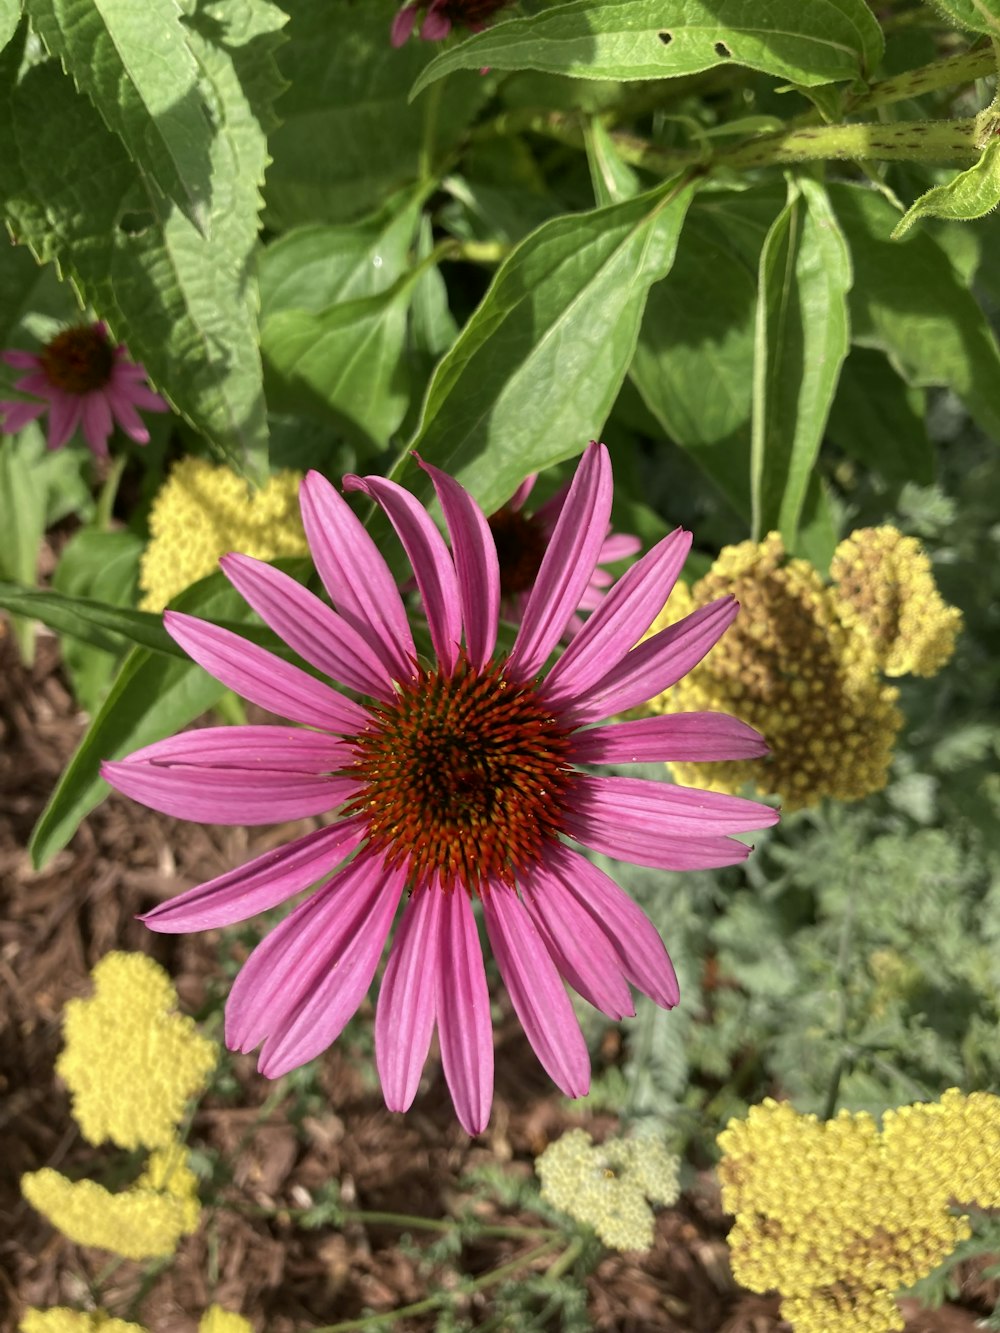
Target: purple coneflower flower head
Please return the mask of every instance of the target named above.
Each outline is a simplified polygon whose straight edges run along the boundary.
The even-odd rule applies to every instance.
[[[14,382],[15,389],[33,398],[0,401],[0,427],[11,434],[49,411],[48,448],[61,449],[80,426],[90,450],[99,457],[108,455],[107,442],[116,422],[138,444],[147,444],[150,436],[136,409],[159,412],[169,410],[163,399],[148,387],[145,367],[130,360],[123,344],[111,344],[104,321],[65,328],[34,354],[15,349],[2,352],[2,359],[11,366],[29,372]]]
[[[426,11],[420,27],[420,37],[424,40],[440,40],[448,36],[453,26],[457,24],[476,32],[482,30],[495,13],[509,4],[512,0],[414,0],[399,11],[393,23],[391,33],[392,44],[397,47],[403,45],[413,32],[416,21],[421,12]]]
[[[500,576],[500,613],[503,619],[519,622],[525,610],[544,557],[570,489],[568,483],[533,513],[526,512],[524,506],[534,487],[538,473],[527,476],[510,500],[487,518],[498,553]],[[638,537],[628,534],[615,534],[609,527],[588,584],[583,590],[577,610],[592,611],[597,607],[614,580],[602,566],[637,554],[642,544]],[[584,619],[575,612],[567,624],[566,637],[572,637],[583,625]]]
[[[596,725],[670,687],[714,645],[738,611],[728,595],[640,643],[683,565],[691,537],[680,528],[657,544],[618,581],[554,665],[546,666],[590,581],[607,534],[613,488],[607,449],[590,445],[569,488],[509,655],[496,652],[500,597],[499,562],[486,517],[457,481],[426,463],[450,536],[450,548],[422,504],[385,477],[345,477],[345,489],[364,493],[384,510],[406,550],[426,613],[433,658],[419,659],[400,592],[374,542],[344,499],[315,471],[301,485],[305,533],[332,607],[270,565],[236,554],[222,558],[223,571],[267,625],[332,685],[223,628],[174,611],[164,616],[170,634],[203,667],[251,702],[298,724],[209,728],[171,737],[102,768],[109,783],[155,809],[179,818],[247,825],[328,814],[332,822],[153,909],[144,919],[156,931],[179,932],[227,925],[265,911],[322,881],[253,951],[234,984],[226,1008],[226,1041],[246,1052],[263,1043],[259,1068],[274,1078],[317,1056],[338,1036],[369,990],[399,906],[406,897],[381,984],[375,1022],[376,1059],[387,1105],[405,1111],[414,1097],[436,1027],[443,1069],[461,1123],[472,1134],[485,1128],[492,1100],[493,1046],[489,996],[474,907],[477,900],[510,1000],[542,1065],[567,1096],[587,1093],[588,1051],[563,981],[615,1019],[634,1013],[630,983],[666,1008],[679,1000],[675,973],[656,929],[635,903],[573,844],[648,866],[679,870],[737,864],[751,849],[731,835],[775,823],[776,811],[740,797],[588,771],[606,764],[761,755],[767,749],[754,729],[723,714],[695,713]]]

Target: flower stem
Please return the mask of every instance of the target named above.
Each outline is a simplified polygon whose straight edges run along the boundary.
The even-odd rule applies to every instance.
[[[110,531],[111,519],[118,488],[127,462],[126,454],[118,454],[111,460],[106,477],[97,498],[93,526],[97,531]]]

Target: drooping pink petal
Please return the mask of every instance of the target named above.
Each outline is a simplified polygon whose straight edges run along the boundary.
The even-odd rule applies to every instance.
[[[458,1119],[469,1134],[480,1134],[489,1120],[493,1091],[494,1057],[490,1001],[480,943],[471,904],[465,892],[459,887],[447,891],[432,883],[426,891],[441,894],[442,900],[436,1006],[442,1066]]]
[[[536,675],[560,639],[590,580],[608,524],[612,498],[611,468],[606,446],[594,442],[585,451],[536,577],[508,664],[510,675],[525,680]]]
[[[573,762],[583,764],[677,761],[709,761],[754,758],[767,755],[768,747],[763,737],[748,724],[726,714],[705,711],[655,716],[601,726],[578,732],[574,736]]]
[[[646,834],[652,839],[738,833],[769,827],[778,822],[780,812],[762,803],[737,796],[647,779],[610,776],[594,777],[580,773],[574,785],[574,814],[618,823],[622,828]]]
[[[569,1097],[581,1097],[589,1091],[590,1059],[579,1024],[558,972],[527,910],[513,891],[502,885],[492,885],[483,898],[485,919],[492,949],[515,1011],[540,1062],[554,1082]]]
[[[58,393],[63,392],[55,389],[45,372],[41,369],[16,379],[14,387],[20,391],[36,394],[47,400],[54,392]]]
[[[434,2],[431,7],[422,24],[420,35],[422,40],[441,40],[450,33],[452,24],[446,13]]]
[[[534,472],[527,475],[515,491],[505,507],[516,512],[523,508],[537,481],[538,473]]]
[[[416,668],[416,651],[399,590],[376,545],[348,504],[318,472],[310,471],[300,487],[300,504],[309,547],[319,574],[339,614],[356,629],[385,664],[393,680],[411,680]]]
[[[441,920],[444,895],[436,885],[418,892],[411,898],[396,931],[380,990],[375,1021],[375,1055],[385,1101],[389,1110],[406,1111],[413,1101],[428,1052],[435,1022],[441,945]]]
[[[99,391],[86,394],[82,400],[82,425],[84,436],[92,451],[100,455],[107,454],[107,440],[113,429],[112,413],[104,392]]]
[[[612,563],[627,558],[638,553],[642,548],[642,542],[638,536],[625,533],[611,533],[606,538],[602,546],[599,557],[599,564]]]
[[[254,950],[234,983],[226,1009],[226,1040],[231,1049],[249,1051],[264,1040],[258,1068],[272,1079],[306,1062],[330,1045],[356,1010],[371,984],[404,884],[405,870],[384,868],[381,857],[361,854],[282,921]]]
[[[41,362],[37,354],[14,348],[5,350],[0,354],[0,358],[9,365],[19,369],[40,368]]]
[[[182,893],[140,917],[149,928],[161,933],[183,933],[230,925],[269,910],[330,874],[366,835],[367,828],[359,818],[341,820],[331,826],[319,829],[258,857],[242,866]]]
[[[35,420],[43,414],[47,405],[43,402],[33,402],[17,400],[0,401],[0,422],[7,433],[13,434],[19,431],[30,422]]]
[[[634,1015],[635,1011],[628,986],[624,979],[620,960],[610,941],[591,916],[565,888],[558,876],[550,873],[544,861],[533,868],[522,888],[524,903],[545,947],[562,976],[581,995],[601,1011],[616,1019]]]
[[[82,398],[68,395],[60,391],[50,391],[49,406],[48,449],[53,450],[63,448],[76,430],[82,414]]]
[[[481,670],[495,648],[499,617],[500,579],[496,547],[485,515],[466,490],[448,475],[417,457],[417,462],[431,478],[447,524],[457,573],[468,658],[476,670]]]
[[[687,558],[692,540],[691,533],[679,528],[659,542],[627,571],[607,595],[546,676],[542,688],[545,698],[555,704],[572,701],[575,708],[579,695],[607,677],[611,664],[620,663],[639,641],[661,610]]]
[[[677,836],[651,838],[649,834],[606,817],[569,812],[564,818],[564,831],[584,846],[608,856],[646,866],[673,871],[719,868],[740,863],[747,858],[752,848],[727,835]]]
[[[738,614],[738,604],[732,596],[727,595],[696,611],[637,645],[604,676],[571,701],[573,716],[581,724],[598,721],[646,702],[672,686],[708,654]]]
[[[143,383],[127,384],[125,391],[128,400],[132,406],[140,408],[145,411],[162,412],[168,412],[170,409],[164,398]]]
[[[564,888],[591,916],[613,945],[621,962],[625,975],[632,984],[662,1007],[671,1008],[679,1001],[679,991],[675,971],[659,933],[639,906],[602,871],[579,853],[561,844],[555,844],[546,853],[546,866],[551,875],[558,877]]]
[[[133,405],[121,390],[110,388],[105,393],[110,409],[124,432],[138,444],[147,444],[150,438],[148,429]]]
[[[164,615],[164,627],[189,655],[214,677],[246,699],[275,714],[304,724],[337,732],[354,733],[364,725],[367,715],[360,706],[270,652],[227,630],[183,613],[168,610]]]
[[[361,693],[387,700],[393,697],[392,683],[385,666],[360,634],[345,620],[287,574],[249,556],[234,553],[223,557],[220,564],[227,578],[270,628],[306,661],[340,683]]]
[[[412,32],[418,11],[418,5],[414,3],[407,5],[397,13],[393,22],[391,32],[391,42],[394,47],[400,47],[406,42]]]
[[[458,659],[462,636],[462,611],[457,576],[451,555],[441,535],[424,506],[398,484],[376,476],[362,478],[350,473],[343,478],[344,490],[359,490],[377,501],[389,518],[407,554],[420,592],[435,653],[446,670],[452,671]]]
[[[242,725],[209,727],[178,733],[132,752],[122,762],[129,765],[147,763],[174,763],[199,764],[221,768],[232,767],[246,770],[263,769],[318,776],[330,773],[350,762],[354,751],[329,734],[275,725]]]
[[[322,814],[335,809],[359,790],[357,780],[328,776],[319,777],[298,775],[287,770],[225,768],[183,763],[140,763],[107,761],[101,765],[101,776],[119,791],[164,814],[197,822],[256,826]]]

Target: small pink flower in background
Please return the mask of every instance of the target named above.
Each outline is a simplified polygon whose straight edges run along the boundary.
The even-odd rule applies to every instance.
[[[512,0],[413,0],[397,13],[392,26],[391,36],[392,44],[397,47],[403,45],[410,36],[420,12],[427,11],[420,28],[420,37],[424,40],[440,40],[447,37],[455,23],[476,32],[483,29],[494,13],[507,6]]]
[[[6,350],[1,357],[9,365],[29,372],[14,382],[14,389],[33,396],[33,400],[0,400],[0,428],[11,434],[48,412],[48,448],[61,449],[80,426],[90,450],[98,457],[108,455],[107,442],[116,421],[135,442],[146,445],[150,436],[136,409],[159,412],[170,410],[162,398],[147,386],[145,367],[130,360],[123,344],[112,345],[103,321],[63,329],[35,355],[21,350]]]
[[[537,480],[537,472],[526,478],[509,501],[487,519],[496,545],[500,571],[500,613],[503,618],[516,623],[520,621],[569,492],[569,484],[563,487],[533,513],[525,513],[524,506]],[[634,535],[613,533],[609,527],[589,582],[583,590],[577,610],[594,611],[614,581],[611,574],[599,567],[636,554],[641,548],[641,540]],[[567,625],[566,637],[572,637],[584,624],[583,618],[575,612]]]
[[[144,919],[153,930],[175,933],[227,925],[266,911],[319,883],[252,952],[234,984],[225,1013],[229,1048],[246,1052],[263,1043],[259,1069],[274,1078],[317,1056],[338,1036],[369,990],[402,898],[408,898],[392,940],[374,1020],[376,1060],[388,1107],[405,1111],[415,1095],[436,1026],[444,1072],[460,1121],[471,1134],[483,1130],[491,1109],[494,1058],[489,996],[473,905],[478,898],[493,952],[514,1008],[541,1063],[567,1096],[586,1094],[590,1071],[587,1048],[563,982],[615,1019],[634,1012],[629,983],[666,1008],[679,1000],[675,974],[659,934],[639,907],[572,843],[640,864],[676,871],[742,862],[751,849],[730,835],[776,823],[777,812],[756,802],[661,782],[593,774],[580,766],[762,755],[767,748],[754,729],[724,714],[690,712],[594,726],[668,689],[709,652],[738,612],[727,595],[641,642],[682,568],[691,536],[678,528],[635,563],[608,593],[555,665],[543,670],[591,581],[607,536],[613,489],[606,447],[591,444],[565,497],[509,656],[496,651],[501,588],[497,551],[485,514],[450,476],[425,464],[443,511],[451,547],[414,496],[386,478],[348,476],[343,484],[381,505],[405,547],[426,613],[435,658],[420,662],[398,588],[375,544],[345,500],[315,471],[303,482],[300,497],[306,536],[333,608],[280,571],[241,554],[222,558],[225,575],[276,634],[338,689],[225,629],[175,611],[165,614],[166,628],[194,660],[249,701],[300,724],[208,728],[178,735],[103,766],[104,777],[122,792],[174,817],[247,826],[332,813],[332,822],[154,908]]]

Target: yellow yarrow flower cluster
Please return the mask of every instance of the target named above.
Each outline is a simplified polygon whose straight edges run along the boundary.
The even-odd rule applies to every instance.
[[[298,504],[298,491],[303,475],[292,471],[278,472],[253,494],[245,481],[230,469],[195,457],[186,457],[177,463],[154,499],[149,516],[150,540],[140,562],[139,583],[144,595],[139,606],[148,611],[161,611],[179,592],[215,570],[220,556],[235,550],[262,560],[309,554]]]
[[[931,565],[919,542],[890,526],[857,530],[838,546],[831,567],[831,577],[837,585],[838,611],[844,624],[867,638],[875,653],[879,669],[891,677],[912,674],[925,677],[935,675],[952,656],[962,621],[962,612],[944,602],[937,589]]]
[[[30,1308],[26,1310],[19,1324],[20,1333],[146,1333],[142,1326],[115,1318],[101,1311],[79,1312],[67,1307],[53,1307],[45,1310]]]
[[[216,1045],[199,1034],[193,1020],[176,1012],[176,993],[167,973],[152,959],[140,953],[111,952],[93,968],[94,996],[67,1003],[64,1018],[65,1047],[55,1066],[71,1092],[74,1116],[86,1138],[96,1145],[110,1140],[125,1149],[170,1145],[184,1114],[185,1103],[203,1089],[217,1061]]]
[[[158,1149],[151,1155],[146,1171],[132,1187],[114,1195],[92,1180],[73,1181],[48,1168],[22,1176],[21,1186],[24,1197],[60,1231],[75,1243],[103,1249],[130,1259],[138,1260],[174,1254],[181,1237],[196,1230],[200,1211],[196,1179],[188,1167],[183,1147],[176,1145],[168,1149]]]
[[[865,578],[851,576],[846,597],[838,585],[827,586],[809,561],[787,558],[780,535],[772,532],[762,543],[747,542],[725,548],[709,572],[690,589],[679,583],[651,634],[722,595],[734,593],[742,607],[735,624],[699,665],[648,706],[652,712],[721,711],[733,714],[761,731],[772,749],[768,759],[670,764],[680,783],[736,794],[748,783],[779,795],[788,811],[818,804],[825,797],[852,802],[886,786],[895,741],[904,719],[896,706],[898,691],[883,680],[878,670],[883,662],[941,666],[952,647],[959,614],[945,607],[952,637],[944,658],[944,623],[912,561],[909,548],[897,559],[865,564]],[[874,604],[876,587],[883,603],[896,606],[896,624],[906,631],[905,644],[882,630],[884,644],[877,650],[871,630],[860,628],[862,592]],[[847,573],[859,564],[853,552],[872,545],[862,532],[838,546],[833,568]],[[918,626],[930,627],[930,638],[921,636]]]
[[[798,1333],[891,1333],[905,1327],[893,1295],[929,1273],[972,1233],[967,1218],[952,1214],[950,1204],[1000,1207],[1000,1098],[986,1093],[963,1094],[952,1088],[937,1103],[917,1104],[886,1113],[881,1132],[868,1114],[843,1112],[827,1123],[769,1099],[751,1109],[746,1120],[732,1120],[717,1140],[724,1155],[718,1167],[724,1207],[737,1218],[729,1239],[734,1275],[744,1285],[761,1293],[776,1288],[782,1295],[782,1313]]]
[[[653,1244],[654,1221],[649,1202],[671,1205],[678,1197],[677,1159],[669,1155],[662,1143],[651,1137],[609,1140],[596,1148],[587,1132],[575,1128],[547,1147],[535,1162],[543,1198],[576,1220],[592,1227],[607,1246],[621,1250],[647,1249]]]
[[[252,1326],[248,1320],[241,1316],[227,1311],[218,1306],[212,1305],[201,1318],[198,1328],[198,1333],[253,1333]]]

